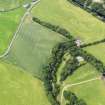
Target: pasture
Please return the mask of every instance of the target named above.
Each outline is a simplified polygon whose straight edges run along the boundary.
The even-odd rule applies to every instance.
[[[70,88],[69,91],[70,89],[73,93],[74,91],[76,95],[81,99],[81,98],[84,99],[87,104],[88,105],[104,105],[105,103],[105,93],[104,95],[105,91],[105,81],[101,80],[95,80],[97,81],[92,81],[87,83],[81,84],[83,85],[78,85]]]
[[[85,50],[93,55],[98,59],[101,60],[105,65],[105,43],[101,43],[101,44],[96,45],[84,48],[84,50]]]
[[[97,19],[93,16],[80,8],[73,5],[68,2],[66,1],[68,0],[54,0],[50,2],[49,0],[41,0],[39,4],[33,8],[32,13],[35,16],[39,18],[44,21],[49,22],[53,24],[60,25],[60,26],[65,28],[66,29],[71,32],[72,36],[77,37],[75,38],[80,38],[84,43],[91,42],[98,40],[99,40],[105,37],[105,23],[104,23],[101,21]]]
[[[48,101],[44,91],[43,83],[39,80],[32,77],[32,76],[25,72],[19,67],[15,66],[10,63],[9,64],[5,63],[2,61],[0,61],[0,105],[50,105],[50,103]]]
[[[87,104],[88,105],[104,105],[105,101],[104,98],[105,100],[105,81],[101,79],[101,76],[99,72],[97,72],[97,70],[89,64],[85,64],[87,65],[80,67],[76,72],[75,71],[73,75],[69,77],[64,81],[61,89],[68,85],[73,84],[74,84],[90,80],[92,79],[99,78],[99,79],[84,83],[75,85],[75,86],[68,87],[67,90],[69,90],[75,93],[80,99],[84,99]],[[63,102],[62,100],[63,104],[65,102],[63,98]]]

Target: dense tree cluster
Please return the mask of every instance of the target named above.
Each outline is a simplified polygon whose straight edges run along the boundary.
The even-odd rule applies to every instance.
[[[65,68],[61,74],[60,82],[61,81],[62,82],[63,81],[69,76],[73,75],[73,74],[77,69],[86,64],[87,63],[79,64],[79,63],[75,58],[67,64]]]
[[[85,101],[82,99],[78,99],[78,97],[72,92],[64,91],[63,95],[66,101],[67,101],[66,105],[87,105]]]
[[[72,75],[75,70],[79,67],[79,64],[77,60],[76,59],[72,59],[74,60],[68,62],[68,63],[61,74],[61,76],[60,81],[64,81],[68,76]]]
[[[100,2],[94,2],[91,0],[66,0],[72,3],[74,3],[78,5],[82,8],[88,11],[88,12],[92,12],[92,14],[100,17],[100,19],[104,21],[105,19],[105,3],[104,2],[98,3]]]
[[[105,18],[105,9],[103,5],[104,4],[98,3],[93,3],[91,6],[91,11],[97,13],[97,15],[101,16],[101,17]]]
[[[70,44],[70,43],[70,41],[66,43],[69,43],[69,44],[65,44],[68,45],[68,49],[70,54],[72,55],[74,59],[71,61],[73,62],[71,62],[66,65],[66,69],[61,73],[61,79],[59,80],[64,81],[68,76],[73,74],[77,68],[81,67],[83,65],[79,65],[79,62],[76,61],[76,57],[79,56],[83,57],[85,61],[89,63],[96,68],[99,72],[104,73],[105,71],[105,67],[103,63],[104,62],[102,62],[92,55],[82,49],[78,47],[74,44]],[[72,41],[71,43],[73,43]]]
[[[44,84],[46,91],[47,95],[49,99],[52,104],[53,105],[59,105],[59,103],[56,98],[57,98],[58,92],[59,94],[59,88],[60,90],[59,85],[56,84],[56,73],[59,66],[62,61],[63,55],[64,55],[67,48],[66,47],[63,43],[58,44],[55,48],[54,48],[52,52],[52,56],[50,60],[48,65],[45,67],[44,68],[43,77],[44,75]]]

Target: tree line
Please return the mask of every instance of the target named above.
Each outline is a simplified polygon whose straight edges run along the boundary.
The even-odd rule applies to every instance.
[[[81,48],[87,47],[95,45],[102,43],[104,43],[105,41],[105,39],[103,39],[98,41],[97,41],[85,44],[81,45]]]
[[[104,1],[100,3],[96,2],[94,2],[91,0],[68,0],[66,1],[70,1],[69,2],[74,4],[74,3],[84,9],[88,12],[92,13],[94,16],[99,16],[100,18],[98,19],[102,19],[100,20],[105,21],[105,6],[104,8],[105,2]]]
[[[44,84],[46,92],[47,95],[49,100],[52,104],[53,105],[60,105],[60,104],[57,100],[57,96],[59,93],[60,89],[59,85],[56,84],[57,80],[56,75],[57,70],[62,61],[63,56],[65,53],[67,49],[65,45],[63,44],[65,43],[61,43],[59,44],[55,47],[54,47],[52,51],[52,55],[47,66],[44,67],[43,75],[44,77],[44,81],[43,79],[44,83]]]
[[[73,74],[76,70],[82,66],[83,66],[87,63],[80,64],[77,60],[78,59],[73,58],[73,60],[69,61],[64,69],[60,75],[61,75],[60,81],[62,82],[62,81],[66,80],[67,77],[73,75]]]
[[[47,22],[42,21],[39,19],[35,17],[33,17],[33,21],[34,21],[47,28],[51,29],[51,30],[60,34],[64,36],[69,39],[74,38],[70,35],[70,31],[69,33],[66,29],[60,27],[60,26],[53,25]]]

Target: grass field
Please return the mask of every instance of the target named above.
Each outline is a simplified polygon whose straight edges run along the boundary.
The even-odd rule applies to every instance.
[[[73,93],[74,91],[76,95],[80,98],[84,99],[86,101],[87,105],[104,105],[105,103],[105,81],[99,80],[95,80],[97,81],[93,81],[85,84],[80,85],[70,88],[70,89]]]
[[[25,11],[23,8],[18,8],[20,9],[17,9],[13,11],[4,13],[0,13],[0,54],[4,53],[7,48],[7,47],[11,40],[18,26],[23,15]]]
[[[103,62],[105,65],[105,43],[102,43],[97,45],[84,48],[84,50],[85,50],[92,54],[97,58]]]
[[[94,67],[89,64],[87,64],[77,69],[77,71],[75,71],[73,75],[69,76],[64,82],[64,84],[70,84],[79,82],[91,79],[92,78],[94,78],[100,75],[99,71],[98,73],[97,71]]]
[[[34,78],[30,75],[24,72],[23,71],[21,68],[11,65],[13,64],[9,64],[3,63],[1,60],[0,62],[0,105],[50,105],[45,94],[43,84],[42,82]]]
[[[92,16],[92,15],[81,9],[80,8],[73,5],[68,2],[66,1],[68,0],[54,0],[50,2],[50,0],[41,0],[39,4],[34,8],[33,9],[32,14],[37,17],[40,18],[40,19],[51,23],[54,24],[60,25],[60,26],[65,28],[70,31],[73,36],[81,38],[82,41],[85,42],[92,42],[98,40],[99,40],[105,37],[105,24],[99,20]]]
[[[22,67],[27,71],[32,73],[33,75],[43,77],[42,71],[44,66],[45,66],[47,62],[48,64],[48,60],[51,55],[52,48],[55,47],[56,44],[62,41],[63,41],[67,40],[62,36],[54,32],[47,29],[32,21],[30,17],[28,17],[25,21],[20,32],[17,34],[19,34],[15,41],[14,42],[9,54],[8,55],[6,58],[7,59],[11,62]]]
[[[105,81],[100,79],[101,80],[97,80],[89,82],[79,85],[73,86],[67,89],[68,90],[72,91],[73,92],[80,98],[84,99],[86,101],[87,105],[104,105],[105,101],[104,98],[105,100]],[[100,77],[100,73],[97,72],[96,69],[91,66],[92,65],[87,64],[86,65],[81,67],[71,76],[66,79],[66,81],[64,81],[63,86],[67,86],[69,84],[73,84],[81,82],[92,79],[98,77],[102,78]],[[64,103],[64,100],[63,101]]]

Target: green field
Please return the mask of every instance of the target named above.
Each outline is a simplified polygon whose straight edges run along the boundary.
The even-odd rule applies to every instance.
[[[4,13],[0,13],[0,54],[4,53],[8,46],[11,41],[12,38],[18,26],[23,15],[25,11],[23,8],[18,8],[20,9],[17,9],[13,11]]]
[[[84,99],[86,101],[87,105],[104,105],[105,103],[105,81],[99,80],[95,80],[97,81],[94,81],[81,85],[76,86],[69,89],[73,92],[75,92],[76,95],[80,98]]]
[[[84,48],[84,50],[88,51],[90,53],[96,57],[96,58],[100,60],[105,64],[105,43],[101,43],[101,44],[96,45]]]
[[[54,32],[47,29],[32,21],[31,22],[31,17],[28,17],[25,21],[20,32],[19,32],[17,37],[13,44],[13,45],[8,55],[5,59],[9,59],[7,60],[9,61],[17,65],[18,65],[34,75],[39,77],[43,77],[42,71],[44,66],[45,66],[47,62],[48,64],[48,60],[51,55],[52,48],[55,47],[56,44],[62,41],[63,41],[67,40],[62,36]]]
[[[9,64],[3,63],[1,60],[0,63],[0,105],[50,105],[45,94],[43,84],[42,82],[34,78],[30,75],[24,72],[23,71],[22,69],[16,66],[11,65],[13,64]]]
[[[97,71],[94,67],[89,64],[87,64],[77,69],[77,71],[75,71],[73,75],[69,76],[64,82],[64,84],[70,84],[79,82],[91,79],[92,78],[94,78],[100,75],[99,71],[98,73]]]
[[[85,100],[87,104],[88,105],[104,105],[105,101],[104,98],[105,100],[105,81],[103,80],[101,80],[100,73],[96,72],[98,71],[90,65],[89,64],[85,64],[87,65],[81,67],[71,76],[67,78],[64,82],[62,86],[63,86],[63,87],[68,85],[77,83],[85,81],[96,78],[96,77],[100,77],[100,79],[98,80],[96,80],[85,83],[79,85],[73,86],[67,89],[68,90],[72,91],[73,92],[80,98]],[[64,103],[64,100],[63,101]]]
[[[84,42],[91,42],[102,39],[103,37],[104,39],[105,33],[105,24],[94,17],[90,14],[80,8],[73,5],[68,2],[66,1],[68,0],[54,0],[50,2],[50,0],[41,0],[39,4],[37,4],[37,7],[36,5],[32,12],[33,15],[41,19],[42,20],[49,22],[53,24],[56,24],[69,30],[74,37],[79,37]]]

